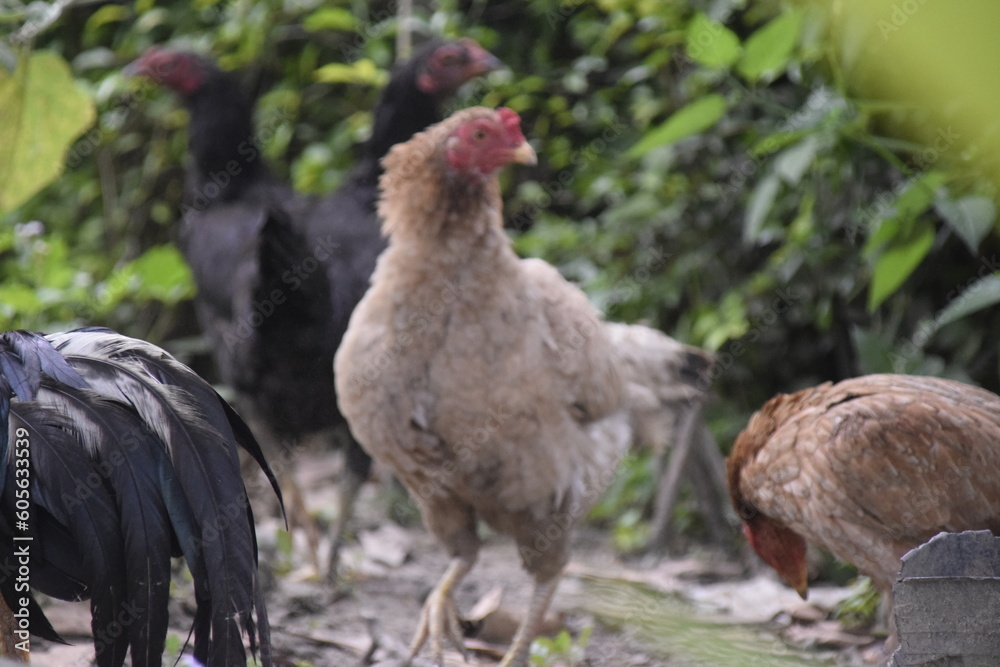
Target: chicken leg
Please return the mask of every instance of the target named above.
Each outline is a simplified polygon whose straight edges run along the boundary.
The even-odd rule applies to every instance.
[[[470,556],[462,555],[454,557],[444,575],[426,600],[422,610],[417,630],[411,643],[408,661],[412,661],[429,637],[434,663],[440,667],[443,665],[443,640],[446,636],[467,660],[460,620],[452,595],[453,591],[474,565],[475,555]]]
[[[297,530],[303,530],[308,545],[307,556],[318,573],[320,570],[318,554],[319,544],[319,530],[306,504],[303,491],[296,476],[294,461],[290,451],[298,444],[294,441],[283,440],[281,435],[265,421],[255,417],[256,413],[251,405],[241,402],[242,413],[248,415],[247,421],[252,431],[259,441],[274,471],[280,487],[287,498],[286,520],[289,533],[293,533]]]
[[[326,575],[326,582],[333,587],[337,581],[340,549],[348,526],[353,516],[354,505],[362,486],[369,476],[371,470],[372,460],[346,428],[341,435],[339,444],[344,454],[344,470],[340,478],[339,515],[331,530],[331,546]]]
[[[503,659],[499,667],[527,667],[531,643],[538,634],[546,613],[559,582],[561,573],[559,573],[545,580],[536,578],[528,611],[517,631],[511,645]]]
[[[315,569],[319,571],[319,560],[318,556],[319,542],[319,531],[305,501],[305,497],[294,470],[286,469],[277,474],[280,488],[289,495],[288,529],[291,534],[300,528],[304,533],[308,544],[307,556]]]

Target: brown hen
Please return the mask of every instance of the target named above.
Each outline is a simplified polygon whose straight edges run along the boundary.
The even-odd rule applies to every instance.
[[[804,597],[807,590],[805,543],[820,545],[869,576],[880,590],[890,592],[903,554],[942,531],[988,529],[1000,535],[1000,397],[979,388],[944,379],[896,375],[871,375],[819,386],[771,399],[753,417],[737,439],[727,463],[731,501],[744,522],[744,533],[755,551]]]

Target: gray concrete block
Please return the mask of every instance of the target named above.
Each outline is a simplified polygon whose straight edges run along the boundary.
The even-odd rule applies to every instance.
[[[893,589],[893,607],[900,646],[890,664],[897,667],[926,666],[997,667],[1000,663],[1000,540],[989,531],[969,531],[961,533],[942,533],[903,556],[901,569]]]

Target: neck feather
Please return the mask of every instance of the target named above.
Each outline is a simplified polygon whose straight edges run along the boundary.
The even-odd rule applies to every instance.
[[[190,115],[189,134],[189,152],[193,161],[191,179],[195,188],[213,182],[217,185],[224,183],[219,197],[224,200],[233,198],[266,171],[254,131],[252,119],[252,107],[232,75],[222,72],[214,72],[209,80],[186,101]]]

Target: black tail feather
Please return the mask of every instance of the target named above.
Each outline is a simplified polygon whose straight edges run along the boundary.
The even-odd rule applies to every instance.
[[[9,439],[21,427],[31,446],[32,531],[37,551],[36,588],[64,597],[91,597],[98,665],[120,667],[129,648],[134,667],[160,664],[166,634],[171,552],[179,546],[196,582],[195,657],[207,665],[229,665],[245,663],[244,632],[254,653],[260,648],[262,665],[271,665],[267,618],[256,572],[256,540],[235,446],[242,446],[262,466],[277,491],[276,481],[249,429],[209,385],[157,347],[104,330],[90,329],[47,337],[20,331],[0,335],[0,430],[7,439],[0,442],[0,534],[9,540],[14,506],[15,471]],[[58,641],[58,636],[38,610],[31,628]],[[0,587],[6,597],[10,593],[5,582]]]
[[[76,544],[91,601],[92,627],[96,637],[105,637],[97,656],[99,667],[116,667],[122,664],[128,651],[128,636],[121,632],[113,636],[107,630],[114,625],[116,614],[127,604],[125,557],[117,507],[110,488],[97,476],[95,484],[85,486],[86,491],[80,491],[79,480],[88,478],[95,469],[88,453],[80,444],[72,422],[64,415],[34,403],[12,405],[11,424],[16,432],[21,429],[30,444],[31,469],[36,472],[32,500],[44,507],[56,521],[67,527]],[[47,546],[40,538],[38,516],[26,523],[32,542],[32,557],[46,559]],[[15,506],[15,485],[11,484],[4,496],[4,512],[10,512]]]

